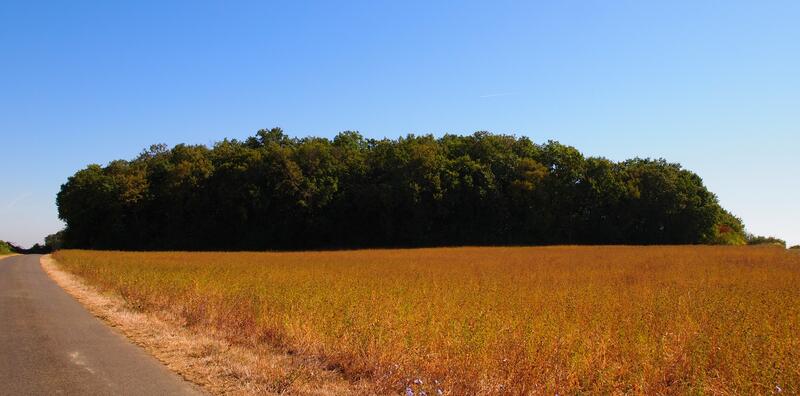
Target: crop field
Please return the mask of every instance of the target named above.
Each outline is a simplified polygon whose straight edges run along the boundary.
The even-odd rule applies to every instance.
[[[209,328],[240,345],[264,344],[317,359],[352,380],[369,380],[376,393],[412,391],[416,394],[537,394],[616,393],[795,394],[800,392],[800,255],[775,248],[699,247],[615,247],[457,248],[261,253],[111,252],[67,250],[54,254],[62,268],[109,292],[122,296],[132,308],[147,312],[172,314],[188,327]]]

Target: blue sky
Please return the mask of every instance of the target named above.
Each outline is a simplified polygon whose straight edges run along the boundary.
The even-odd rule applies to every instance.
[[[800,122],[800,1],[680,1],[426,2],[371,1],[336,4],[332,2],[121,2],[3,1],[0,10],[0,239],[30,245],[62,227],[54,204],[56,192],[67,177],[88,164],[132,157],[152,143],[212,143],[225,137],[243,138],[262,128],[279,126],[293,136],[332,136],[342,130],[358,130],[368,137],[395,137],[409,133],[470,133],[480,130],[529,136],[539,143],[551,139],[578,147],[583,153],[620,160],[635,156],[668,158],[700,174],[724,206],[742,218],[752,233],[775,235],[800,244],[800,179],[797,175]]]

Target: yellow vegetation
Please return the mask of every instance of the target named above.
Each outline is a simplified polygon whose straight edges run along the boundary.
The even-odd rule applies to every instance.
[[[225,253],[60,251],[54,255],[63,268],[104,289],[121,295],[134,309],[178,315],[186,326],[208,328],[241,345],[268,344],[293,353],[316,357],[351,379],[369,379],[378,393],[404,391],[451,394],[600,393],[738,393],[800,393],[800,256],[777,248],[729,247],[546,247],[538,248],[456,248],[279,253]]]

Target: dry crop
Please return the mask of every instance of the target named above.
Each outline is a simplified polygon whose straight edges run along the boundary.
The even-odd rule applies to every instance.
[[[119,294],[136,310],[171,313],[189,327],[208,328],[241,345],[268,344],[289,352],[314,357],[351,379],[369,379],[378,393],[391,392],[438,394],[671,393],[800,393],[800,256],[778,248],[720,247],[616,247],[456,248],[268,253],[107,252],[68,250],[54,254],[62,267],[104,290]]]

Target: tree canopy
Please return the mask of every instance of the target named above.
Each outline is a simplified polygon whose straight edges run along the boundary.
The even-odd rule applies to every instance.
[[[278,128],[262,130],[243,141],[225,139],[209,147],[201,145],[152,146],[132,160],[115,160],[105,166],[92,164],[72,175],[57,194],[58,215],[67,223],[59,242],[68,247],[146,250],[243,250],[468,245],[608,244],[687,244],[708,243],[745,244],[744,226],[739,219],[721,208],[715,195],[709,192],[698,175],[662,159],[632,159],[620,162],[582,155],[577,149],[552,141],[537,145],[528,138],[479,132],[468,136],[446,135],[440,138],[410,135],[396,139],[368,139],[353,131],[341,132],[332,139],[314,137],[291,138]]]

